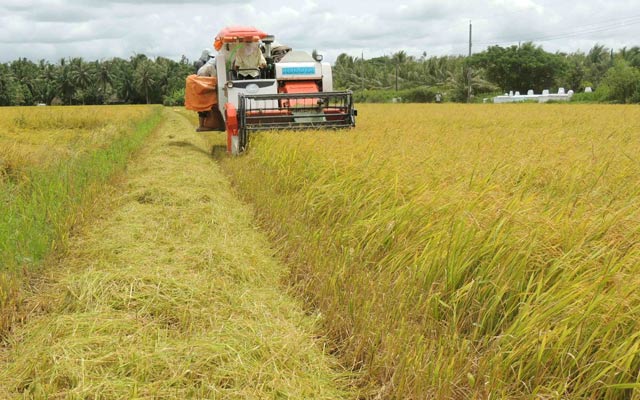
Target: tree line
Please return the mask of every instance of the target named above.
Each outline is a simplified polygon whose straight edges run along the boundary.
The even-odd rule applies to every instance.
[[[23,58],[0,65],[0,106],[12,106],[41,104],[54,105],[79,105],[128,103],[133,104],[167,103],[184,96],[185,77],[193,72],[193,66],[186,57],[176,61],[161,57],[151,59],[141,53],[127,59],[117,58],[105,60],[87,61],[82,58],[61,59],[56,64],[43,60],[36,62]]]
[[[509,47],[493,46],[471,57],[455,56],[427,57],[426,53],[419,57],[410,56],[405,51],[366,60],[340,53],[333,67],[335,88],[355,90],[357,101],[390,101],[392,97],[402,97],[410,101],[434,101],[436,93],[442,93],[446,101],[463,102],[472,101],[491,95],[512,91],[526,92],[531,89],[538,93],[545,89],[555,90],[560,87],[580,93],[589,86],[596,91],[587,100],[625,103],[640,102],[640,47],[625,48],[615,51],[598,44],[587,52],[551,53],[531,42]],[[80,104],[159,103],[170,105],[183,104],[185,78],[194,71],[193,64],[184,56],[178,61],[160,57],[151,59],[140,53],[127,59],[117,58],[87,62],[82,58],[62,59],[55,63],[43,60],[36,62],[23,58],[0,65],[0,106],[45,104],[76,105]]]
[[[425,53],[420,57],[413,57],[402,51],[390,55],[366,60],[345,54],[339,55],[334,66],[334,80],[338,87],[371,94],[370,99],[375,100],[375,94],[386,93],[391,96],[395,92],[410,93],[419,87],[430,93],[444,93],[449,101],[466,102],[485,94],[497,94],[512,91],[526,92],[531,89],[538,93],[545,89],[556,90],[561,87],[579,93],[589,87],[596,91],[591,97],[592,101],[629,102],[640,102],[640,47],[623,48],[616,51],[597,44],[587,52],[561,53],[550,53],[530,42],[508,47],[493,46],[470,57],[456,56],[430,57]],[[381,96],[382,102],[388,98]]]

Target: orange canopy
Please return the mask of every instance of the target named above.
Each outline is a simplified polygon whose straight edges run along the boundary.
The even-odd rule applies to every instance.
[[[189,110],[201,112],[209,111],[218,103],[217,92],[217,78],[213,77],[208,77],[193,75],[189,75],[186,80],[185,99],[185,108]]]
[[[215,49],[219,51],[225,43],[229,43],[238,41],[245,42],[255,42],[267,36],[264,32],[253,27],[237,26],[233,26],[222,29],[215,38],[214,45]]]

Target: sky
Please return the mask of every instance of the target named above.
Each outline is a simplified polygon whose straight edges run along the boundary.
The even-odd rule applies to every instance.
[[[0,0],[0,63],[23,57],[36,61],[42,59],[56,62],[63,58],[82,57],[88,60],[106,59],[114,57],[128,58],[141,53],[151,57],[160,56],[178,60],[184,55],[191,60],[197,59],[204,48],[209,48],[220,29],[232,25],[250,25],[276,36],[277,40],[296,49],[310,51],[315,48],[331,63],[341,53],[368,58],[391,54],[402,50],[415,57],[468,54],[469,21],[473,23],[473,51],[478,53],[490,45],[506,46],[532,40],[548,51],[588,51],[595,43],[616,49],[640,45],[640,0],[583,0],[577,1],[555,0],[395,0],[391,1],[345,0],[186,0]]]

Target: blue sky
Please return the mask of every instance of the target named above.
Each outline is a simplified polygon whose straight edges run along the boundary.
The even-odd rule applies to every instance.
[[[325,0],[276,1],[268,0],[239,1],[113,0],[0,0],[0,62],[9,61],[19,57],[56,61],[63,58],[80,56],[90,60],[117,57],[128,57],[136,53],[179,59],[183,54],[192,59],[197,58],[203,48],[210,47],[216,33],[225,25],[252,25],[276,36],[279,41],[301,50],[317,49],[330,61],[343,52],[368,58],[403,50],[412,55],[418,56],[425,52],[429,55],[466,54],[469,20],[474,21],[474,50],[479,51],[491,44],[507,45],[533,39],[550,51],[587,50],[597,43],[616,48],[640,45],[640,0],[615,0],[606,2],[590,0],[575,2],[540,0],[496,0],[462,1],[398,0],[391,2],[356,0],[347,1]]]

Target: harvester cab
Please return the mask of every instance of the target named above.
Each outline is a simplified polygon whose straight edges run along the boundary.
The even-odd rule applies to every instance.
[[[334,92],[331,65],[323,61],[321,56],[313,57],[306,52],[294,51],[287,47],[274,44],[274,37],[252,27],[227,27],[216,36],[214,44],[216,51],[216,77],[203,77],[192,75],[187,78],[185,101],[186,108],[201,113],[199,130],[218,130],[227,132],[227,152],[236,155],[246,150],[250,133],[261,130],[333,129],[354,127],[357,113],[354,107],[352,93],[348,91]]]

